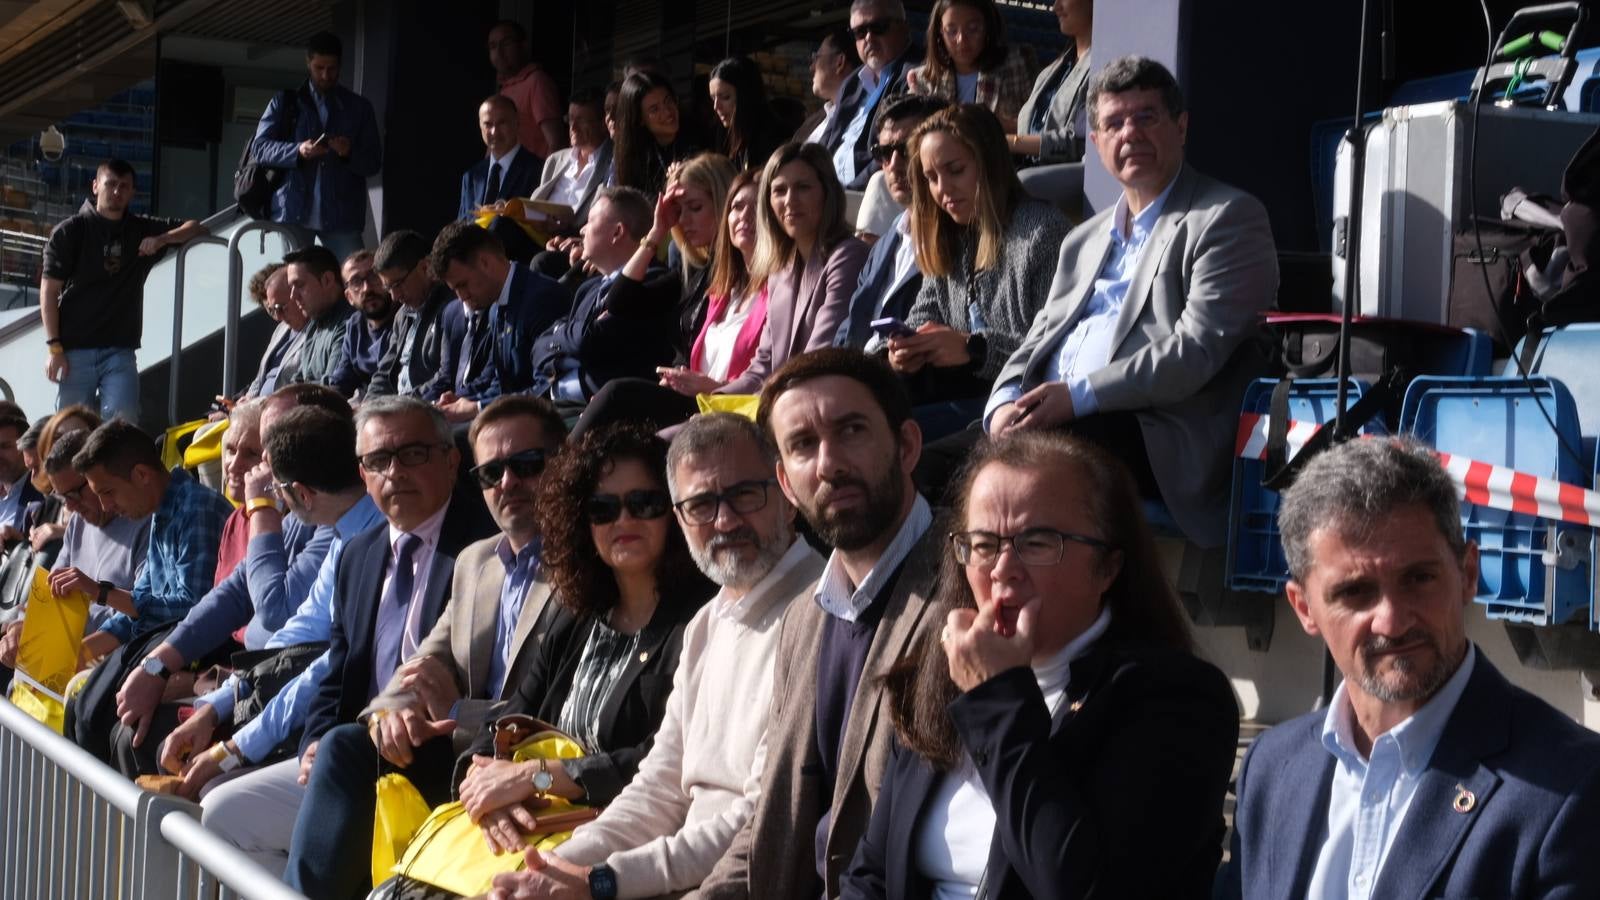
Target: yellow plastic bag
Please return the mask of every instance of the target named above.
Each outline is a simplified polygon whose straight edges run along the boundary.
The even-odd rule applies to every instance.
[[[65,694],[68,683],[77,672],[78,658],[88,614],[89,598],[80,591],[59,599],[51,593],[47,573],[43,568],[35,567],[17,653],[15,674],[11,694],[12,702],[34,718],[61,733],[64,729]]]
[[[222,442],[229,425],[229,418],[216,421],[203,421],[199,423],[189,444],[183,451],[182,463],[185,468],[192,470],[208,462],[220,461],[222,454]]]
[[[696,400],[700,413],[726,412],[742,416],[753,421],[756,419],[759,402],[759,395],[727,394],[698,394]]]
[[[402,854],[430,815],[430,809],[418,790],[403,775],[392,773],[381,776],[376,785],[376,807],[372,851],[372,884],[381,884],[390,874]]]
[[[533,223],[546,221],[545,217],[539,214],[530,205],[526,207],[522,198],[513,198],[506,201],[503,211],[497,211],[493,205],[479,207],[474,216],[474,222],[484,229],[488,229],[493,220],[498,216],[513,222],[524,231],[533,242],[542,248],[553,233]]]
[[[486,845],[481,829],[471,821],[461,802],[451,802],[436,808],[419,829],[397,864],[381,875],[374,864],[374,885],[394,873],[465,896],[476,896],[489,892],[495,875],[523,870],[526,862],[522,853],[493,854]],[[580,747],[569,738],[553,732],[541,732],[520,745],[512,757],[519,762],[535,759],[573,759],[583,755]],[[570,838],[572,831],[568,829],[527,836],[528,845],[544,851],[552,850]],[[536,813],[540,819],[583,808],[562,798],[550,797],[550,805]]]

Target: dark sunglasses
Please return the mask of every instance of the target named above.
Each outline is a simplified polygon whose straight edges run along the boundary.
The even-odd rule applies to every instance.
[[[874,144],[870,149],[871,156],[881,165],[889,165],[895,153],[899,153],[905,159],[908,153],[907,144],[903,141],[889,144]]]
[[[850,33],[856,41],[864,40],[870,35],[880,37],[887,34],[895,21],[888,18],[878,18],[863,23],[850,29]]]
[[[618,521],[624,508],[634,519],[651,520],[665,516],[671,510],[671,499],[665,491],[657,489],[641,489],[630,491],[620,497],[614,494],[595,494],[584,503],[583,513],[591,525],[604,525]]]
[[[505,472],[509,469],[518,479],[527,479],[539,476],[545,468],[545,454],[543,450],[531,449],[516,453],[508,457],[488,461],[470,470],[483,490],[493,488],[501,482]]]

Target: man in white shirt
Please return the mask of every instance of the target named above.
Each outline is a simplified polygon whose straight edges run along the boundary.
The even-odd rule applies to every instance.
[[[540,184],[533,192],[532,199],[569,207],[574,211],[569,219],[556,219],[541,227],[553,237],[548,245],[551,250],[569,249],[583,226],[599,189],[609,180],[612,163],[612,144],[606,128],[605,96],[593,89],[580,89],[573,92],[568,108],[567,123],[571,147],[554,152],[546,161]]]
[[[495,884],[517,896],[545,896],[540,891],[572,888],[595,897],[664,895],[696,888],[720,858],[751,813],[759,796],[763,740],[771,698],[781,619],[791,604],[807,603],[823,568],[823,559],[793,532],[794,510],[773,479],[776,455],[760,429],[747,419],[724,413],[693,418],[677,432],[667,458],[668,481],[678,519],[699,569],[722,587],[717,596],[697,613],[685,631],[672,693],[651,749],[632,781],[595,821],[584,826],[551,855],[528,850],[528,870],[499,878]],[[514,848],[523,843],[508,817],[499,825]]]
[[[794,136],[794,140],[803,143],[816,143],[823,146],[831,155],[837,148],[841,133],[834,123],[845,84],[861,63],[848,27],[833,28],[824,35],[811,56],[812,83],[811,90],[814,96],[823,101],[822,106],[804,121]],[[832,130],[834,143],[829,144],[825,137]]]

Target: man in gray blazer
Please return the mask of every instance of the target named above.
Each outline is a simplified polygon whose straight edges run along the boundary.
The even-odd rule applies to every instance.
[[[1256,739],[1239,770],[1232,856],[1218,879],[1217,898],[1332,898],[1410,900],[1429,898],[1591,898],[1600,894],[1600,736],[1506,679],[1466,636],[1465,615],[1478,586],[1478,551],[1463,533],[1455,485],[1430,448],[1410,440],[1356,440],[1313,458],[1286,493],[1278,517],[1289,567],[1288,601],[1305,632],[1322,640],[1344,678],[1327,707],[1272,728]]]
[[[475,459],[484,461],[472,470],[501,534],[468,545],[457,556],[447,605],[413,657],[398,667],[382,692],[360,713],[366,723],[334,727],[318,744],[319,762],[308,782],[306,808],[336,803],[360,820],[371,820],[375,798],[371,778],[377,773],[399,769],[426,794],[438,782],[448,783],[455,758],[494,717],[508,685],[513,693],[538,650],[552,591],[540,571],[534,501],[545,459],[557,452],[565,436],[565,425],[547,400],[507,395],[485,407],[468,433]],[[290,869],[312,896],[342,897],[364,895],[370,889],[369,836],[331,835],[297,827],[290,851]]]
[[[997,436],[1018,428],[1063,428],[1103,444],[1128,463],[1146,496],[1162,498],[1188,539],[1204,547],[1220,545],[1225,535],[1231,453],[1242,393],[1259,364],[1259,316],[1273,305],[1278,275],[1273,239],[1264,207],[1249,195],[1202,175],[1184,163],[1183,147],[1188,121],[1176,81],[1161,64],[1138,56],[1111,61],[1092,81],[1089,91],[1091,139],[1105,167],[1124,187],[1118,202],[1077,227],[1064,243],[1046,305],[999,376],[984,413],[985,430]],[[919,477],[926,488],[940,487],[979,435],[970,430],[929,446]]]

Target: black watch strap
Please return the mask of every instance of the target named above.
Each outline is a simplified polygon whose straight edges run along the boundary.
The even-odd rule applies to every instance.
[[[593,900],[613,900],[617,897],[618,887],[614,871],[609,865],[602,863],[591,867],[588,879],[590,891]]]
[[[110,592],[115,586],[108,580],[102,580],[98,582],[99,590],[96,602],[101,605],[105,605]]]

